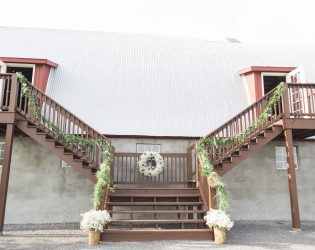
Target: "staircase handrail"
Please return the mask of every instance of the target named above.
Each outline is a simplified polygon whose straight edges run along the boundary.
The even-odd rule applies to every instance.
[[[270,98],[274,92],[278,88],[275,88],[269,92],[254,103],[213,131],[207,135],[202,138],[211,138],[215,137],[220,138],[227,138],[239,135],[241,133],[247,129],[252,123],[256,122],[263,112]],[[249,133],[244,135],[244,140],[239,141],[230,143],[226,143],[226,145],[222,146],[212,147],[208,147],[207,150],[210,156],[212,164],[217,164],[223,161],[227,157],[228,157],[236,150],[248,143],[254,138],[258,136],[262,131],[270,126],[277,121],[283,118],[283,113],[282,102],[280,98],[274,105],[274,109],[273,114],[268,116],[261,125],[252,129]],[[283,95],[280,97],[283,98]]]
[[[72,135],[90,140],[94,140],[105,139],[111,146],[111,141],[103,135],[56,101],[31,84],[30,82],[25,82],[26,86],[31,89],[31,95],[35,97],[38,101],[41,113],[48,121],[58,127],[63,133]],[[6,74],[0,73],[0,85],[2,79],[1,109],[9,108],[9,102],[7,106],[4,102],[10,100],[10,96],[18,95],[15,105],[14,110],[31,122],[48,132],[52,132],[48,124],[36,118],[33,114],[32,108],[28,107],[27,98],[22,95],[22,86],[15,74]],[[91,164],[96,167],[100,164],[102,155],[99,148],[94,148],[93,150],[87,149],[79,145],[79,143],[76,145],[68,145],[69,149],[76,152],[77,155]],[[16,93],[11,92],[16,88],[13,88],[14,84],[17,84]],[[12,82],[12,79],[17,79],[16,83]]]

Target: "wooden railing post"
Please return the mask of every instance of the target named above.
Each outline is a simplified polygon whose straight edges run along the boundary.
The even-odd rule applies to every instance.
[[[18,89],[18,81],[17,76],[16,74],[12,74],[11,83],[10,99],[9,108],[9,112],[15,112],[17,103]]]
[[[217,209],[217,205],[216,190],[217,189],[216,186],[210,185],[210,191],[209,206],[210,209]]]
[[[187,180],[190,181],[191,181],[193,176],[192,173],[192,159],[193,161],[192,155],[192,151],[194,147],[189,147],[187,150]]]
[[[282,99],[283,113],[283,117],[284,119],[289,118],[290,118],[290,112],[289,95],[288,85],[287,83],[283,83],[284,85],[284,91],[282,95]]]
[[[111,168],[111,176],[113,180],[114,178],[114,173],[115,159],[115,147],[113,146],[111,146],[111,153],[113,158],[112,161],[110,168]]]

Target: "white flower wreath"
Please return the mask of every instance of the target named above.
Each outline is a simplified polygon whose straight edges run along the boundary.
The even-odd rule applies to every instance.
[[[138,166],[140,173],[146,176],[152,177],[157,176],[163,171],[164,166],[164,162],[163,158],[159,153],[153,152],[145,152],[139,157]],[[147,165],[147,161],[151,159],[155,159],[154,160],[156,164],[155,168],[149,168]]]

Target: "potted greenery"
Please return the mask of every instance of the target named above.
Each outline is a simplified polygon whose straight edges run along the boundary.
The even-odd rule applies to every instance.
[[[109,214],[106,210],[93,210],[93,209],[81,215],[83,218],[80,224],[81,229],[85,230],[83,231],[89,230],[89,245],[94,246],[99,244],[100,240],[100,233],[104,231],[103,230],[104,226],[111,221],[111,218]]]
[[[225,229],[229,230],[233,227],[234,223],[224,211],[215,209],[210,209],[210,210],[204,217],[205,221],[206,219],[206,223],[210,228],[213,227],[214,229],[214,233],[215,243],[218,244],[225,244],[226,242],[226,234]]]

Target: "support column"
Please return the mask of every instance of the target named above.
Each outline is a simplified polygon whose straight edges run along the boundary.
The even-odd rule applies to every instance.
[[[301,230],[300,218],[299,213],[298,199],[297,188],[295,170],[294,159],[293,146],[293,142],[292,129],[285,129],[284,132],[286,143],[286,147],[287,167],[288,177],[289,189],[290,197],[291,209],[292,225],[292,229],[295,230]]]
[[[6,203],[9,179],[10,169],[12,150],[13,141],[14,129],[14,124],[7,124],[6,131],[5,142],[4,153],[2,170],[0,186],[0,235],[2,235],[3,230],[5,213]]]

